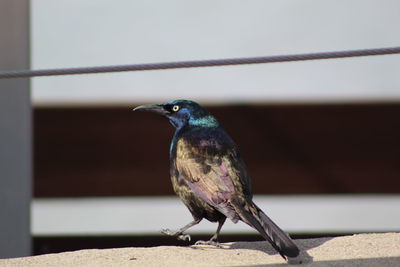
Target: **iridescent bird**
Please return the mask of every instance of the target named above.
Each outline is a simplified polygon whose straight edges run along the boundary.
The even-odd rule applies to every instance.
[[[201,241],[195,244],[217,244],[218,235],[227,217],[235,223],[241,220],[256,230],[285,258],[298,256],[299,250],[291,238],[272,221],[252,200],[251,183],[237,146],[215,118],[204,108],[195,102],[187,100],[176,100],[161,104],[137,106],[134,110],[143,110],[157,113],[167,118],[176,129],[170,147],[170,173],[174,191],[180,198],[192,214],[194,220],[177,231],[162,230],[162,233],[183,239],[190,239],[190,236],[183,234],[186,230],[197,224],[204,218],[212,222],[219,222],[216,232],[208,242]]]

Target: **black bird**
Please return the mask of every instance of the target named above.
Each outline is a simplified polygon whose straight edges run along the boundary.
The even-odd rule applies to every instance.
[[[178,239],[190,239],[190,236],[183,234],[186,230],[197,224],[204,218],[212,222],[218,222],[218,227],[216,232],[208,242],[201,243],[213,244],[217,242],[219,233],[227,217],[235,223],[241,220],[259,232],[280,254],[283,258],[299,256],[299,250],[291,238],[272,221],[252,200],[251,183],[237,146],[215,118],[204,108],[195,102],[187,100],[176,100],[161,104],[137,106],[134,110],[144,110],[157,113],[167,118],[176,129],[170,147],[170,173],[174,191],[180,198],[192,214],[194,220],[180,229],[174,232],[167,229],[161,231],[165,234],[178,237]]]

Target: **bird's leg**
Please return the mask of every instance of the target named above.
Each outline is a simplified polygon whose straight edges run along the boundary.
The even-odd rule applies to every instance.
[[[208,241],[204,241],[200,240],[195,243],[195,245],[212,245],[217,247],[221,247],[218,241],[218,237],[221,229],[224,223],[225,223],[226,217],[218,221],[218,226],[216,231],[214,235]]]
[[[190,241],[191,237],[189,236],[191,235],[183,234],[186,230],[195,225],[199,223],[202,219],[201,217],[200,219],[196,219],[189,223],[183,227],[174,232],[168,229],[163,229],[162,228],[161,233],[169,236],[173,236],[177,237],[178,240],[181,240],[186,241],[184,240]]]

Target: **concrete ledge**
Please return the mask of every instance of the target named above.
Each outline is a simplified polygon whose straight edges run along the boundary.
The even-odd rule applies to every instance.
[[[234,242],[222,244],[224,248],[217,248],[208,246],[174,247],[130,248],[97,250],[97,249],[43,255],[39,256],[0,260],[0,266],[254,266],[282,266],[285,262],[271,247],[267,242]],[[306,252],[302,255],[308,262],[301,266],[384,266],[400,266],[400,233],[386,233],[384,234],[363,234],[333,238],[299,239],[295,241],[302,250]]]

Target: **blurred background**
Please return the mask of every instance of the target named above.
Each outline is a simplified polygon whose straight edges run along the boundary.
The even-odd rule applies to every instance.
[[[252,179],[256,203],[284,229],[297,238],[337,235],[364,232],[400,231],[400,162],[399,158],[400,144],[400,54],[346,59],[226,67],[35,78],[31,79],[31,101],[33,108],[33,194],[30,230],[33,237],[33,255],[86,248],[173,245],[187,245],[159,234],[161,228],[177,229],[191,221],[190,213],[173,194],[169,176],[168,150],[173,130],[167,121],[152,114],[132,113],[132,108],[141,104],[162,102],[174,99],[192,99],[206,106],[218,119],[240,148]],[[31,69],[38,69],[262,56],[399,46],[400,35],[394,33],[400,23],[400,3],[396,1],[359,0],[324,2],[314,0],[292,1],[129,1],[125,0],[111,1],[42,0],[30,2],[29,21],[30,63]],[[229,221],[222,230],[221,241],[262,240],[254,231],[242,223],[235,225]],[[210,237],[217,226],[206,221],[189,230],[193,241]]]

